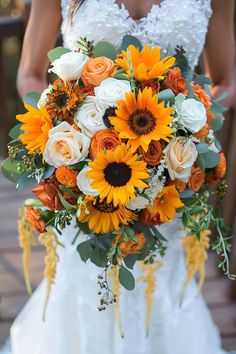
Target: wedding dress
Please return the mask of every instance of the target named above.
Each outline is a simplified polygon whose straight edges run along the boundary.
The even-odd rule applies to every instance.
[[[139,264],[135,265],[136,289],[131,292],[121,289],[120,301],[121,323],[125,338],[120,335],[113,305],[103,312],[98,312],[97,277],[101,270],[91,263],[83,264],[72,242],[75,232],[73,225],[67,227],[59,238],[66,248],[58,248],[60,259],[56,279],[50,298],[46,315],[46,321],[41,320],[46,288],[44,280],[14,322],[11,331],[11,351],[6,349],[5,354],[173,354],[224,354],[220,342],[220,336],[202,297],[198,293],[196,282],[192,282],[187,289],[182,306],[180,306],[180,296],[186,276],[182,239],[185,235],[180,221],[177,217],[173,222],[161,226],[160,231],[168,241],[168,251],[162,259],[162,267],[156,272],[156,287],[153,299],[149,336],[146,336],[146,307],[144,294],[146,285],[139,279],[142,274]],[[182,45],[186,51],[191,67],[194,68],[204,45],[209,21],[212,12],[210,0],[163,0],[160,5],[154,5],[147,16],[138,21],[133,20],[124,5],[118,6],[114,0],[86,0],[76,14],[72,26],[66,22],[70,0],[62,0],[62,30],[65,46],[71,48],[76,48],[76,41],[81,37],[87,36],[88,39],[96,41],[106,40],[112,43],[118,48],[124,35],[131,34],[137,37],[144,43],[159,44],[164,51],[173,52],[176,45]],[[78,243],[83,241],[86,236],[80,234]]]

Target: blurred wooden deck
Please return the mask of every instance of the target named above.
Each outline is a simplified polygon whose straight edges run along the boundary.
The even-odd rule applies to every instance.
[[[25,192],[16,193],[14,184],[7,182],[0,174],[0,271],[0,347],[9,335],[9,329],[14,318],[27,300],[28,297],[25,288],[21,263],[21,251],[18,245],[17,236],[17,211],[23,199],[26,197]],[[236,349],[236,303],[230,302],[228,294],[229,286],[229,282],[226,278],[219,276],[215,264],[215,258],[211,253],[207,266],[207,280],[204,287],[204,293],[211,310],[216,323],[219,327],[221,332],[225,349],[230,350]],[[40,246],[34,248],[31,267],[31,274],[34,287],[36,287],[39,282],[42,278],[43,260],[44,252]]]

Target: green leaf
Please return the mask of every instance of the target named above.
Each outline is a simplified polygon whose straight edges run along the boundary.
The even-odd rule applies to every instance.
[[[194,90],[193,89],[190,83],[188,82],[186,82],[187,87],[188,91],[188,96],[186,97],[191,98],[195,98]]]
[[[69,194],[75,198],[77,199],[78,197],[78,195],[71,190],[71,189],[63,185],[59,185],[59,189],[63,192],[65,192]]]
[[[115,79],[122,80],[130,81],[129,77],[127,75],[123,74],[116,74],[113,76]]]
[[[221,113],[223,113],[227,111],[229,109],[224,106],[220,104],[215,101],[212,101],[211,110],[214,114]]]
[[[197,160],[196,161],[202,171],[205,171],[206,166],[205,165],[205,161],[202,155],[203,154],[198,154]]]
[[[55,167],[53,166],[48,166],[48,167],[45,171],[43,175],[43,178],[46,179],[50,177],[54,172],[55,171]]]
[[[18,124],[16,125],[11,129],[9,133],[9,137],[14,140],[17,139],[18,139],[19,135],[20,135],[24,132],[20,129],[22,125],[23,124]]]
[[[86,166],[88,161],[86,160],[79,162],[69,166],[70,169],[80,170],[79,171],[83,169],[84,167],[85,166]]]
[[[129,255],[124,258],[124,262],[127,268],[132,269],[133,269],[134,266],[137,260],[138,255],[136,254],[132,254],[130,255]]]
[[[140,50],[144,49],[142,44],[136,37],[129,35],[125,35],[123,38],[121,48],[121,50],[125,50],[126,51],[129,45],[133,45],[139,49]]]
[[[172,90],[170,89],[166,89],[162,91],[158,94],[158,102],[164,101],[166,103],[173,101],[175,98],[175,96]]]
[[[213,151],[210,150],[208,153],[202,154],[200,155],[203,157],[205,164],[205,168],[209,168],[207,169],[213,168],[218,165],[218,164],[220,160],[220,158],[218,154]]]
[[[108,42],[104,41],[99,41],[101,42],[98,42],[94,49],[94,56],[96,57],[105,56],[110,59],[114,61],[117,55],[117,52],[115,48]]]
[[[195,83],[201,85],[201,86],[208,85],[212,85],[212,80],[208,77],[206,75],[200,74],[201,75],[197,75],[194,80]]]
[[[130,291],[134,289],[135,287],[135,280],[133,275],[128,269],[123,266],[121,266],[119,270],[119,280],[121,285],[126,289]]]
[[[57,47],[53,49],[48,52],[48,57],[51,63],[57,59],[58,59],[64,54],[71,52],[71,50],[67,48],[60,46],[58,47]]]
[[[9,180],[16,183],[20,177],[21,175],[21,174],[18,170],[18,163],[19,162],[10,160],[10,158],[7,158],[2,162],[1,167],[2,174]]]
[[[25,103],[30,106],[34,107],[34,108],[38,109],[38,102],[40,98],[41,95],[37,92],[31,92],[29,93],[28,93],[24,96],[23,101]]]
[[[186,190],[180,193],[180,197],[183,199],[186,199],[191,197],[194,193],[192,190],[188,189],[186,189]]]
[[[131,241],[136,242],[137,242],[137,237],[136,239],[135,231],[131,228],[125,225],[124,226],[124,231],[127,236]]]
[[[210,150],[209,149],[208,145],[204,143],[199,143],[201,144],[196,144],[196,148],[200,155],[202,153],[206,153]]]
[[[66,200],[61,193],[58,193],[60,200],[63,206],[69,211],[72,211],[70,210],[75,209],[75,206],[66,201]]]
[[[162,241],[167,241],[167,240],[161,233],[157,228],[156,226],[152,225],[151,224],[150,228],[152,231],[153,235],[157,238]]]
[[[87,235],[91,234],[92,232],[89,227],[88,224],[89,223],[81,223],[81,222],[77,220],[77,224],[80,230]]]
[[[92,263],[99,267],[105,267],[107,263],[107,251],[104,250],[98,247],[91,251],[90,259]]]
[[[92,250],[91,245],[89,241],[87,241],[80,243],[77,247],[77,251],[78,251],[82,260],[82,261],[87,262],[88,258],[89,259],[92,252]]]
[[[37,183],[35,179],[29,175],[32,173],[27,173],[21,176],[20,177],[17,182],[16,189],[18,191],[20,191],[24,189],[25,188],[30,188],[34,187]]]
[[[222,114],[218,113],[216,114],[215,115],[215,119],[213,119],[211,123],[211,127],[214,131],[218,131],[221,130],[224,123],[224,118]]]

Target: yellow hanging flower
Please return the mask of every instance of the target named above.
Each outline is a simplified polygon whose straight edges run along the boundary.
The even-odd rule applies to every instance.
[[[115,313],[119,329],[122,339],[124,336],[122,325],[120,309],[120,300],[119,302],[120,294],[120,284],[118,276],[119,272],[119,268],[117,267],[113,267],[111,273],[113,284],[113,292],[116,296],[116,301],[114,304],[115,309]]]
[[[155,290],[156,286],[156,273],[163,265],[161,261],[158,261],[153,264],[145,264],[144,262],[140,262],[141,271],[145,273],[144,275],[139,278],[139,280],[145,282],[147,285],[145,290],[146,310],[146,334],[148,337],[149,333],[149,328],[150,324],[151,312],[153,300],[153,294]]]
[[[145,45],[142,51],[133,45],[129,45],[127,51],[122,51],[122,54],[118,56],[116,60],[116,64],[121,68],[125,69],[129,77],[133,77],[138,80],[143,81],[154,79],[163,79],[165,73],[175,64],[176,58],[169,56],[167,56],[161,59],[161,48],[157,46],[152,49],[149,45]]]
[[[32,245],[35,245],[35,241],[32,228],[30,227],[25,218],[24,211],[23,209],[19,209],[18,231],[19,235],[19,244],[23,251],[23,255],[22,259],[23,263],[24,275],[26,286],[28,293],[31,294],[32,292],[31,284],[30,279],[30,257],[31,249]]]
[[[198,284],[199,292],[203,285],[205,278],[205,262],[208,257],[207,251],[210,246],[210,241],[211,230],[205,230],[201,232],[201,233],[200,241],[196,236],[189,236],[183,237],[183,247],[186,253],[185,258],[185,262],[187,270],[187,275],[183,290],[181,301],[182,301],[185,291],[187,287],[196,274],[199,273],[199,279]]]
[[[45,317],[47,306],[51,291],[52,284],[54,283],[56,272],[57,264],[59,260],[59,257],[57,253],[57,246],[65,247],[62,243],[60,243],[55,233],[52,228],[49,228],[47,232],[41,234],[40,233],[39,240],[43,246],[44,245],[46,249],[47,253],[44,260],[45,265],[44,274],[47,280],[47,291],[45,301],[43,315],[44,320],[46,318]]]

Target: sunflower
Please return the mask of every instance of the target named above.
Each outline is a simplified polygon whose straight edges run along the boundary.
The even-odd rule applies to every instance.
[[[129,78],[133,75],[135,79],[142,81],[154,79],[163,79],[165,73],[175,64],[176,58],[169,56],[167,56],[161,59],[161,49],[157,46],[152,49],[149,45],[145,45],[142,51],[133,45],[129,45],[127,51],[122,51],[122,53],[117,57],[116,62],[119,67],[125,69]]]
[[[89,163],[91,170],[87,171],[87,175],[91,180],[91,186],[99,192],[101,200],[106,198],[108,203],[113,202],[115,208],[119,203],[126,204],[132,199],[136,197],[135,192],[135,188],[146,188],[147,184],[143,180],[149,177],[149,175],[146,169],[146,163],[143,161],[138,161],[138,155],[133,155],[130,150],[128,150],[126,144],[121,144],[114,150],[109,150],[105,152],[99,152],[95,160]]]
[[[176,210],[184,206],[179,197],[179,194],[174,185],[170,185],[172,186],[167,186],[163,188],[163,190],[157,197],[154,201],[153,204],[153,213],[155,214],[159,214],[160,220],[162,222],[167,222],[174,219],[176,212]]]
[[[110,120],[114,127],[119,133],[120,138],[129,139],[128,144],[131,148],[132,152],[134,152],[141,146],[146,153],[149,145],[152,140],[157,141],[161,139],[168,141],[171,136],[172,130],[169,126],[173,119],[171,116],[175,108],[165,108],[164,102],[158,103],[158,99],[156,95],[153,95],[153,92],[151,88],[145,88],[144,90],[139,92],[137,98],[134,92],[126,93],[126,97],[124,101],[119,99],[115,117],[110,117]]]
[[[57,79],[54,83],[52,87],[51,92],[47,94],[47,102],[45,106],[52,119],[69,120],[74,113],[78,105],[81,101],[87,94],[81,92],[79,87],[72,82],[65,82],[61,79]]]
[[[120,224],[128,225],[132,221],[137,219],[137,215],[126,208],[125,206],[121,205],[114,206],[113,203],[108,203],[107,200],[101,200],[99,197],[92,199],[88,197],[84,201],[84,207],[82,210],[81,214],[78,218],[79,221],[83,223],[88,222],[88,227],[96,233],[105,233],[120,229]]]
[[[17,120],[23,123],[20,129],[25,132],[19,136],[20,141],[27,146],[29,153],[35,153],[33,152],[43,153],[48,139],[48,134],[49,130],[53,127],[51,119],[48,113],[44,107],[41,107],[39,110],[29,105],[25,104],[25,108],[29,111],[27,113],[18,115],[16,117]]]

